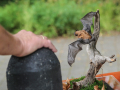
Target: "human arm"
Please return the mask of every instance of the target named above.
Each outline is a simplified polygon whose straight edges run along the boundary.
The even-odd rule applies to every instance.
[[[13,35],[8,32],[0,25],[0,55],[13,55],[18,56],[20,57],[25,56],[31,53],[40,48],[45,47],[49,48],[54,52],[58,51],[57,50],[53,44],[52,44],[50,40],[48,40],[45,36],[43,39],[43,36],[37,35],[36,35],[33,33],[29,31],[22,30],[18,32],[19,33]]]

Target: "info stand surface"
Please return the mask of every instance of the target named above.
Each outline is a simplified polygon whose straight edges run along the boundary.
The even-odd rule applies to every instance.
[[[7,84],[8,90],[62,90],[62,82],[61,71],[60,64],[57,57],[56,56],[50,49],[44,48],[42,48],[29,55],[24,57],[18,57],[12,56],[10,59],[7,70],[6,74],[7,78]]]

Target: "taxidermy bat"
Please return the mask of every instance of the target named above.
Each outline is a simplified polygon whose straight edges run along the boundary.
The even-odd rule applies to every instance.
[[[76,56],[78,52],[82,50],[82,46],[85,44],[88,44],[92,41],[94,41],[94,38],[90,39],[91,40],[87,39],[85,39],[77,38],[79,39],[73,42],[74,43],[69,44],[68,49],[68,63],[70,66],[74,63],[75,59]]]
[[[91,30],[91,25],[93,25],[92,19],[94,18],[92,17],[96,15],[96,12],[90,12],[84,16],[81,20],[81,21],[83,25],[83,29],[79,31],[77,31],[76,30],[75,35],[78,36],[78,40],[77,40],[74,42],[70,44],[69,43],[68,50],[68,63],[70,66],[75,62],[75,58],[78,52],[82,50],[82,46],[86,44],[88,44],[92,41],[95,41],[94,35],[92,35]]]

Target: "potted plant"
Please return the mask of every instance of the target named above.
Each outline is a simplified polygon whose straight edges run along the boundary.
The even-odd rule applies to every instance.
[[[74,63],[75,59],[77,53],[82,50],[82,45],[88,44],[87,47],[87,52],[89,56],[90,60],[90,67],[88,71],[86,76],[83,79],[83,76],[81,80],[80,78],[70,81],[73,84],[71,88],[67,89],[70,90],[83,90],[84,87],[84,90],[92,90],[92,89],[85,89],[85,87],[89,87],[90,88],[91,85],[97,85],[94,83],[98,83],[98,84],[102,83],[102,89],[103,90],[105,90],[104,82],[99,82],[101,81],[96,80],[96,75],[102,66],[105,62],[111,63],[116,61],[117,60],[113,57],[116,55],[112,55],[111,57],[104,56],[99,52],[101,51],[98,51],[96,47],[97,41],[99,37],[100,29],[100,17],[99,10],[95,11],[97,12],[90,12],[84,16],[81,20],[83,25],[83,29],[79,31],[77,31],[76,30],[75,35],[78,36],[78,40],[74,42],[69,45],[68,54],[68,62],[70,66]],[[94,26],[94,31],[92,35],[91,31],[91,25],[93,24],[92,22],[92,18],[95,17]],[[67,85],[66,83],[67,87],[70,83],[69,84],[67,79]],[[98,88],[98,90],[101,89],[101,88]],[[94,90],[94,87],[93,89]]]

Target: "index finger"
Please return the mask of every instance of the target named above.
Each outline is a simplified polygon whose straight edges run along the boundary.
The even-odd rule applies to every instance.
[[[52,50],[53,52],[57,52],[57,50],[55,46],[54,46],[50,40],[48,40],[48,48]]]

